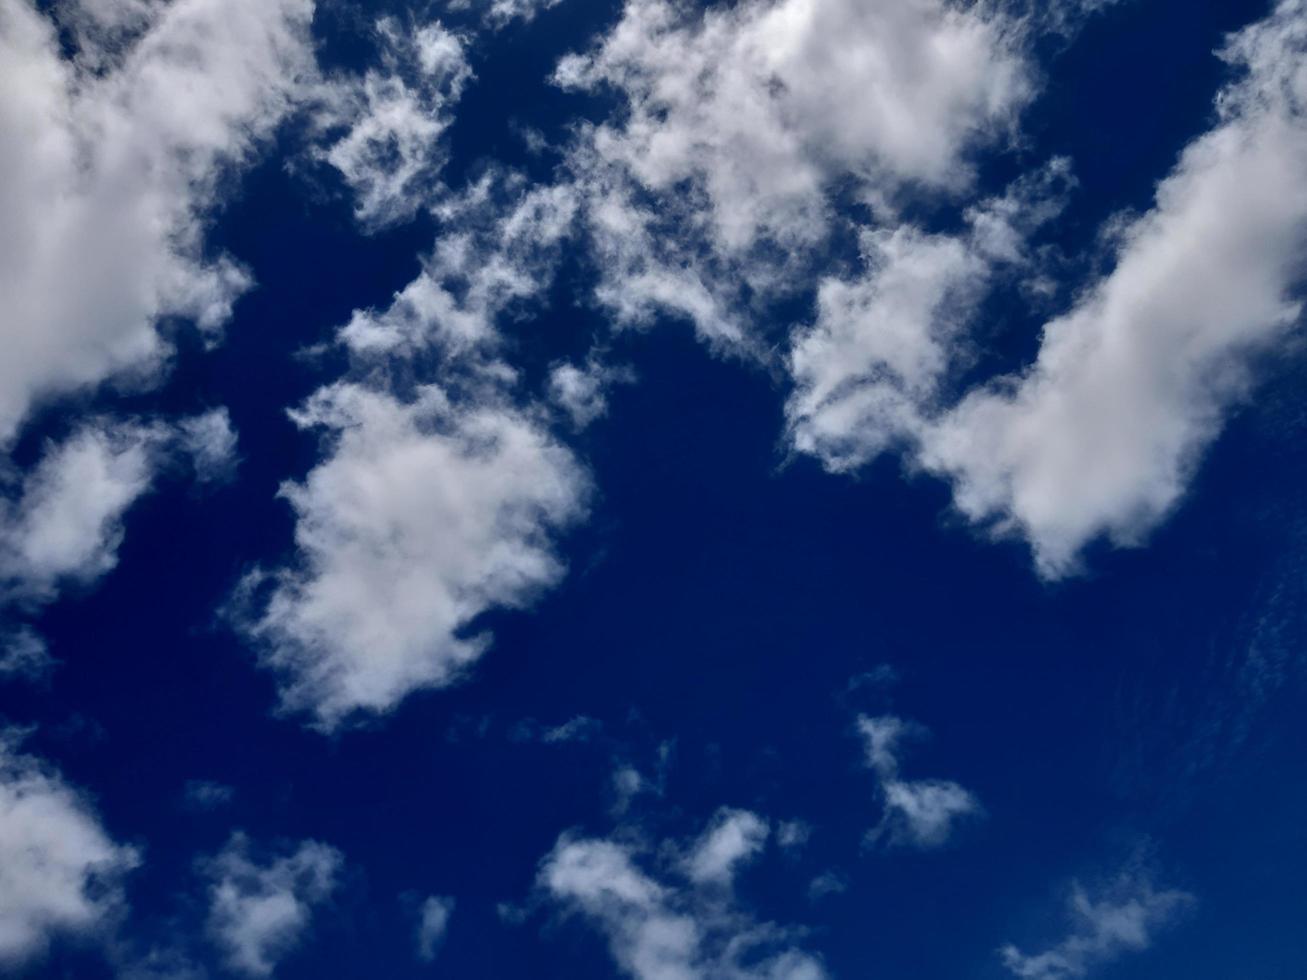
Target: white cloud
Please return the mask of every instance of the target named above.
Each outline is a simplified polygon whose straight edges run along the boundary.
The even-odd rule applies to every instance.
[[[104,925],[122,905],[120,877],[139,863],[134,849],[114,843],[106,834],[90,804],[61,778],[34,759],[15,753],[12,735],[0,739],[0,965],[13,967],[42,954],[56,935],[63,933],[87,933]]]
[[[608,413],[607,390],[612,384],[634,380],[632,372],[606,365],[592,356],[582,367],[569,362],[558,363],[551,369],[548,382],[549,399],[566,414],[575,428],[582,429]]]
[[[781,243],[810,240],[825,207],[823,194],[827,180],[846,174],[863,181],[913,182],[951,188],[967,181],[966,149],[1006,126],[1030,93],[1012,26],[977,9],[964,10],[933,0],[864,3],[851,0],[790,0],[746,4],[690,16],[663,0],[630,0],[621,20],[592,53],[565,58],[556,72],[560,84],[580,88],[615,87],[630,109],[620,125],[600,125],[592,144],[604,158],[621,163],[646,189],[671,192],[686,180],[696,180],[714,228],[713,241],[728,249],[742,248],[765,236]]]
[[[197,479],[201,482],[216,482],[228,479],[233,475],[238,462],[237,451],[238,437],[226,408],[217,408],[198,415],[180,420],[177,424],[177,435],[180,448],[190,459]]]
[[[551,9],[559,4],[562,0],[453,0],[448,5],[449,9],[461,11],[476,8],[484,11],[485,22],[491,29],[499,30],[514,21],[530,22],[541,12]]]
[[[452,121],[450,111],[472,74],[465,56],[463,40],[436,21],[411,31],[390,18],[382,18],[375,27],[382,54],[382,69],[370,69],[360,78],[340,77],[323,84],[319,91],[323,104],[317,122],[328,131],[343,131],[320,155],[339,171],[356,196],[356,217],[366,226],[374,228],[409,218],[441,190],[439,176],[448,155],[442,136]]]
[[[1114,270],[1087,289],[1069,312],[1046,325],[1037,361],[1025,372],[972,393],[929,430],[922,455],[926,466],[953,479],[957,507],[972,520],[993,522],[998,531],[1022,534],[1031,544],[1039,572],[1051,578],[1074,571],[1081,548],[1100,535],[1123,547],[1136,544],[1175,507],[1204,449],[1220,430],[1225,415],[1248,391],[1254,358],[1285,340],[1300,321],[1301,306],[1294,294],[1303,274],[1307,227],[1307,76],[1302,68],[1307,41],[1307,4],[1286,0],[1267,19],[1232,37],[1223,56],[1246,74],[1218,97],[1219,124],[1186,147],[1172,173],[1159,185],[1152,209],[1121,227]]]
[[[111,422],[85,425],[61,443],[51,446],[37,466],[24,478],[19,498],[0,510],[0,576],[10,597],[28,602],[49,602],[61,583],[89,584],[116,565],[124,512],[152,485],[161,430],[147,425]]]
[[[1194,903],[1192,895],[1176,890],[1157,890],[1147,876],[1126,872],[1099,895],[1092,896],[1078,883],[1073,885],[1069,899],[1070,933],[1050,949],[1036,954],[1024,954],[1013,945],[1006,945],[999,951],[1004,964],[1015,976],[1026,980],[1067,980],[1086,976],[1095,968],[1110,963],[1124,954],[1146,950],[1151,945],[1154,933],[1171,922]]]
[[[865,717],[858,718],[858,728],[864,740],[867,763],[879,779],[883,800],[884,813],[878,826],[871,831],[868,839],[927,849],[941,846],[946,843],[961,820],[979,815],[983,810],[973,794],[954,782],[938,780],[905,780],[899,774],[900,744],[904,738],[925,734],[920,727],[893,716]]]
[[[500,341],[496,320],[526,299],[537,297],[550,282],[560,244],[570,230],[576,209],[575,193],[566,185],[534,187],[524,191],[521,179],[496,173],[471,186],[462,194],[442,200],[437,212],[442,222],[442,233],[421,274],[396,295],[388,309],[356,311],[340,333],[340,339],[356,356],[406,355],[433,348],[457,359],[492,351]],[[506,373],[504,364],[480,365],[498,374]]]
[[[786,404],[788,437],[797,451],[817,456],[830,471],[841,472],[860,468],[888,447],[913,441],[938,405],[941,384],[956,365],[967,328],[998,269],[1025,261],[1029,232],[1056,215],[1069,174],[1069,163],[1060,159],[1014,183],[1003,196],[984,201],[966,212],[966,230],[958,234],[928,233],[910,225],[864,229],[861,234],[863,270],[854,280],[827,276],[818,286],[816,323],[795,333],[787,362],[795,387]]]
[[[731,884],[737,866],[758,854],[766,844],[770,831],[769,824],[750,811],[725,808],[720,811],[686,857],[686,870],[690,879],[699,884],[715,883]]]
[[[87,420],[60,442],[48,444],[40,461],[26,474],[0,472],[12,491],[0,499],[0,675],[38,677],[54,664],[44,642],[30,626],[8,620],[32,614],[68,587],[88,587],[116,566],[127,512],[152,488],[160,470],[176,460],[187,459],[198,480],[217,479],[232,468],[233,435],[224,409],[201,415],[177,420],[172,424],[103,418]]]
[[[447,931],[450,917],[456,904],[452,898],[433,896],[425,900],[420,909],[416,937],[418,958],[428,963],[434,959]]]
[[[231,970],[255,977],[270,976],[278,962],[303,939],[315,908],[327,900],[335,888],[342,864],[342,855],[335,849],[315,841],[302,841],[293,852],[263,864],[250,857],[248,839],[236,833],[221,853],[201,863],[203,871],[210,880],[208,930],[213,941],[221,947]]]
[[[168,344],[155,329],[160,317],[184,317],[212,333],[226,320],[236,297],[250,285],[250,277],[227,256],[206,257],[204,229],[221,177],[250,159],[254,147],[285,116],[313,65],[308,36],[313,0],[178,0],[172,4],[79,3],[82,58],[73,62],[62,55],[53,23],[25,0],[0,0],[0,59],[6,79],[0,93],[0,291],[4,299],[6,355],[0,362],[0,446],[9,443],[35,404],[113,378],[153,381],[167,361]]]
[[[827,975],[819,959],[793,946],[793,931],[760,922],[738,908],[729,889],[731,865],[757,852],[752,846],[716,848],[713,827],[689,852],[702,855],[705,845],[719,854],[732,853],[724,862],[712,861],[707,881],[715,886],[704,891],[693,878],[694,860],[676,862],[666,880],[658,880],[640,867],[638,848],[615,839],[584,839],[563,835],[541,865],[538,882],[544,892],[568,909],[578,912],[602,931],[621,973],[639,980],[820,980]],[[766,827],[760,817],[740,811],[723,811],[715,830],[748,819]],[[678,880],[677,875],[690,871],[690,877]]]
[[[412,690],[451,684],[491,643],[488,634],[466,632],[475,618],[489,609],[523,607],[564,573],[551,545],[552,534],[582,515],[588,480],[575,458],[530,417],[487,391],[458,403],[436,384],[419,388],[409,402],[355,383],[340,382],[322,389],[292,415],[301,426],[323,428],[330,434],[328,455],[302,483],[285,485],[281,491],[296,512],[297,563],[276,576],[267,605],[246,628],[264,647],[264,661],[281,675],[286,708],[311,712],[318,726],[331,729],[356,711],[385,712]]]
[[[878,210],[888,210],[906,186],[951,194],[970,183],[969,151],[1005,133],[1032,91],[1016,25],[997,13],[930,0],[860,2],[856,0],[774,0],[690,12],[664,0],[630,0],[621,19],[593,50],[560,61],[554,78],[566,88],[616,91],[625,107],[614,119],[583,128],[568,165],[586,202],[587,226],[600,279],[597,296],[624,323],[644,324],[660,313],[684,316],[712,343],[732,348],[757,346],[751,315],[765,300],[805,288],[835,220],[832,195],[849,191]]]
[[[230,465],[234,438],[224,409],[178,420],[173,424],[97,418],[83,423],[62,441],[50,444],[35,468],[23,475],[14,498],[0,503],[0,597],[25,606],[48,603],[63,585],[88,586],[115,567],[126,511],[150,490],[160,468],[175,458],[189,459],[198,479],[213,478]]]

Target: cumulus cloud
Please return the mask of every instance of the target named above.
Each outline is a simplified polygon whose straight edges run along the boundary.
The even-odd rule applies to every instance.
[[[121,877],[139,863],[136,850],[116,843],[107,835],[89,802],[56,773],[35,759],[16,753],[12,734],[0,739],[0,965],[12,968],[42,954],[57,934],[88,933],[106,924],[122,906]]]
[[[24,477],[19,497],[0,506],[0,578],[9,597],[28,602],[50,601],[61,583],[89,584],[116,565],[124,512],[151,486],[162,432],[152,425],[112,422],[86,424],[61,443],[52,445],[36,467]]]
[[[320,156],[340,173],[354,193],[356,217],[365,226],[374,228],[409,218],[442,189],[438,178],[448,155],[442,137],[452,120],[450,111],[471,76],[462,38],[435,22],[410,30],[391,18],[382,18],[375,28],[381,51],[381,66],[358,77],[339,77],[324,83],[318,92],[322,103],[317,122],[332,136]]]
[[[630,0],[621,19],[592,50],[562,59],[554,77],[564,88],[617,93],[625,111],[584,129],[568,163],[587,199],[586,217],[601,277],[598,296],[623,322],[642,323],[663,312],[688,317],[706,339],[731,346],[747,340],[750,302],[790,290],[809,277],[808,261],[831,231],[833,194],[850,189],[865,204],[887,209],[906,187],[953,193],[970,183],[969,150],[1000,137],[1032,92],[1016,26],[994,12],[931,0],[868,3],[851,0],[778,0],[691,12],[665,0]]]
[[[355,383],[340,382],[320,390],[293,416],[301,426],[326,429],[330,452],[301,483],[286,484],[281,491],[296,513],[297,563],[274,576],[270,598],[246,629],[262,646],[265,662],[281,675],[286,708],[311,713],[319,727],[332,728],[356,711],[385,712],[414,689],[448,685],[491,644],[487,633],[468,631],[478,615],[490,609],[522,607],[561,576],[564,567],[552,549],[552,534],[582,515],[588,482],[578,462],[530,416],[499,400],[456,402],[438,385],[421,386],[409,401]]]
[[[452,898],[433,896],[427,898],[421,906],[416,934],[416,946],[418,958],[425,962],[433,961],[447,931],[450,917],[456,904]]]
[[[822,193],[828,180],[847,174],[866,181],[915,182],[934,187],[953,187],[968,180],[965,150],[1005,125],[1030,92],[1011,26],[976,9],[964,10],[933,0],[861,3],[850,0],[792,0],[747,4],[691,16],[663,0],[631,0],[618,23],[593,52],[566,57],[556,70],[559,83],[576,88],[612,87],[626,100],[628,112],[620,124],[601,124],[594,134],[594,146],[652,191],[668,191],[691,179],[700,187],[717,242],[727,248],[742,248],[764,235],[778,242],[807,240],[824,207]]]
[[[224,409],[168,423],[96,418],[83,423],[61,441],[50,443],[36,465],[24,475],[10,474],[8,493],[0,498],[0,614],[29,613],[54,600],[63,588],[89,586],[115,567],[128,510],[153,487],[160,470],[175,460],[188,460],[199,479],[212,478],[230,468],[233,438]],[[5,647],[0,659],[0,673],[39,673],[49,662],[43,641],[29,627],[0,621],[0,641]]]
[[[343,861],[339,851],[316,841],[302,841],[292,852],[262,863],[251,856],[249,839],[237,833],[220,853],[200,864],[210,883],[208,929],[211,939],[223,950],[228,966],[234,971],[254,977],[270,976],[279,961],[296,947],[308,930],[313,911],[328,899],[335,888]]]
[[[1097,967],[1108,964],[1125,954],[1148,949],[1156,932],[1171,923],[1195,901],[1188,893],[1174,889],[1158,890],[1147,876],[1127,871],[1097,895],[1091,895],[1078,882],[1073,885],[1067,902],[1071,931],[1051,948],[1037,954],[1025,954],[1009,943],[1000,950],[1002,961],[1012,974],[1024,980],[1070,980],[1088,975]]]
[[[580,914],[604,934],[614,960],[623,974],[641,980],[819,980],[827,975],[819,958],[794,946],[795,932],[756,919],[739,909],[729,887],[733,868],[758,852],[767,824],[757,815],[743,811],[723,811],[701,839],[659,879],[641,866],[641,848],[617,839],[562,837],[541,865],[537,882],[545,894],[569,910]]]
[[[1053,578],[1075,570],[1080,549],[1100,535],[1123,547],[1136,544],[1175,507],[1206,446],[1216,437],[1231,406],[1247,395],[1256,358],[1283,342],[1301,321],[1296,289],[1302,281],[1307,230],[1307,77],[1300,68],[1307,45],[1307,3],[1285,0],[1264,20],[1233,36],[1221,54],[1242,76],[1217,97],[1218,125],[1188,145],[1171,173],[1158,187],[1153,208],[1120,228],[1114,269],[1084,291],[1071,310],[1046,325],[1038,358],[1027,371],[976,390],[931,427],[925,439],[923,463],[953,481],[956,505],[967,516],[1028,539],[1040,573]]]
[[[912,846],[924,849],[939,847],[946,843],[961,820],[979,815],[983,810],[974,795],[955,782],[939,780],[906,780],[899,775],[900,743],[906,738],[925,734],[920,727],[894,716],[866,717],[858,718],[858,728],[863,737],[867,764],[879,778],[884,810],[880,824],[870,832],[869,840],[885,840],[892,845]]]
[[[1071,175],[1068,161],[1058,158],[1042,169],[1015,182],[1006,193],[968,208],[962,233],[928,233],[912,225],[865,228],[861,234],[862,271],[854,278],[826,277],[817,288],[817,321],[795,333],[787,362],[795,387],[786,404],[788,438],[797,451],[817,456],[830,471],[843,472],[863,466],[888,447],[913,441],[936,409],[950,369],[956,367],[974,314],[992,279],[1002,269],[1026,264],[1029,234],[1058,213]]]
[[[233,302],[250,284],[250,277],[231,257],[208,255],[203,235],[221,177],[250,160],[254,150],[288,112],[314,65],[308,36],[313,0],[179,0],[171,4],[85,2],[57,6],[73,13],[81,50],[75,58],[64,57],[54,22],[26,0],[0,0],[0,59],[7,77],[0,100],[0,285],[5,305],[6,355],[0,362],[0,447],[9,442],[37,403],[110,379],[153,380],[167,361],[168,345],[155,327],[162,317],[184,317],[212,335],[230,315]]]

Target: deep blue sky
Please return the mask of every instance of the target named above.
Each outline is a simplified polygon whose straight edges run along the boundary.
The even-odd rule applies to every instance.
[[[193,867],[239,828],[258,841],[325,840],[346,856],[342,882],[277,977],[607,978],[615,973],[600,934],[543,901],[534,887],[538,866],[563,831],[612,833],[615,765],[653,773],[666,745],[663,792],[632,804],[650,839],[689,839],[724,805],[811,825],[811,840],[794,854],[770,850],[738,879],[739,902],[762,920],[799,925],[833,977],[944,978],[1009,976],[994,951],[1004,942],[1041,950],[1063,937],[1066,883],[1096,880],[1133,861],[1197,900],[1145,950],[1096,967],[1102,977],[1277,980],[1307,975],[1307,797],[1302,748],[1307,446],[1306,363],[1289,347],[1259,368],[1255,397],[1233,411],[1174,513],[1134,549],[1090,546],[1081,575],[1041,582],[1020,540],[993,541],[952,512],[948,486],[888,455],[855,475],[834,475],[784,447],[783,382],[759,367],[713,354],[675,319],[612,335],[603,311],[578,299],[594,276],[583,255],[566,254],[548,302],[504,326],[510,361],[532,379],[599,340],[636,378],[612,388],[607,416],[567,440],[589,467],[596,493],[588,520],[559,539],[569,574],[526,610],[486,613],[494,647],[454,687],[411,694],[391,713],[325,736],[276,713],[276,682],[219,614],[244,570],[286,560],[295,522],[277,486],[304,476],[320,457],[316,435],[295,428],[285,412],[344,369],[343,356],[300,353],[409,282],[442,226],[427,216],[364,235],[333,172],[302,163],[306,133],[292,123],[233,186],[209,234],[210,247],[239,256],[259,284],[238,302],[222,344],[208,351],[181,327],[175,369],[156,391],[94,396],[113,410],[174,415],[225,404],[240,435],[238,478],[211,490],[166,480],[129,510],[117,568],[91,587],[67,590],[34,621],[59,663],[45,683],[0,686],[0,713],[9,724],[35,726],[25,746],[87,791],[112,838],[137,845],[146,859],[126,882],[131,942],[165,944],[180,935],[202,960],[204,904]],[[1212,96],[1230,73],[1212,54],[1224,35],[1264,15],[1265,3],[1123,0],[1039,52],[1046,84],[1022,118],[1024,144],[983,161],[986,188],[1054,154],[1071,158],[1079,186],[1044,240],[1062,247],[1071,283],[1093,266],[1099,226],[1121,210],[1144,210],[1184,144],[1213,125]],[[604,111],[602,99],[559,92],[543,82],[553,63],[618,17],[614,3],[565,0],[557,7],[479,39],[471,57],[477,75],[456,108],[444,181],[455,188],[492,160],[547,178],[550,164],[523,152],[518,124],[560,139],[574,118]],[[854,723],[859,714],[901,714],[931,730],[903,761],[907,775],[957,780],[985,809],[936,851],[866,846],[880,808]],[[991,372],[1028,362],[1038,345],[1041,316],[1007,293],[988,304],[982,365]],[[345,3],[325,4],[313,26],[323,60],[346,67],[367,61]],[[69,939],[28,970],[35,977],[113,976],[101,944]],[[432,965],[413,958],[414,906],[431,893],[457,899],[447,936]],[[598,720],[603,731],[590,741],[546,744],[513,737],[524,721],[556,726],[578,715]],[[24,466],[71,423],[63,402],[31,421],[13,454]],[[185,784],[202,778],[234,788],[231,804],[204,812],[186,806]],[[834,870],[847,889],[812,901],[807,883]],[[881,664],[893,668],[897,682],[850,684]],[[520,921],[504,920],[501,902],[522,909]]]

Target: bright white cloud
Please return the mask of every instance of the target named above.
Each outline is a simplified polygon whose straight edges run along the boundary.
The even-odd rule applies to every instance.
[[[428,963],[434,959],[445,936],[455,904],[453,898],[434,896],[427,898],[421,906],[416,934],[416,945],[418,958]]]
[[[235,437],[224,410],[219,409],[197,416],[178,419],[174,424],[106,419],[88,420],[60,442],[51,444],[35,467],[21,477],[12,499],[0,501],[0,597],[26,607],[51,602],[62,585],[88,586],[116,566],[125,513],[152,487],[159,470],[174,459],[188,459],[198,479],[216,478],[231,467]]]
[[[1307,82],[1307,3],[1284,0],[1271,16],[1234,36],[1222,54],[1245,77],[1223,90],[1217,101],[1219,124],[1186,147],[1172,173],[1159,185],[1152,209],[1119,229],[1115,269],[1084,291],[1072,310],[1046,325],[1037,361],[1025,372],[975,391],[930,429],[923,453],[924,465],[953,479],[957,507],[967,516],[1028,539],[1041,574],[1053,578],[1075,570],[1080,549],[1100,535],[1121,546],[1135,545],[1175,507],[1205,447],[1215,438],[1230,407],[1248,392],[1254,358],[1281,343],[1300,322],[1301,306],[1294,293],[1303,275],[1307,229]]]
[[[392,18],[382,18],[375,29],[381,48],[381,68],[369,70],[361,77],[339,77],[324,84],[318,92],[323,102],[317,124],[338,134],[320,155],[339,171],[356,196],[356,216],[366,227],[378,227],[409,218],[440,191],[439,175],[448,155],[442,136],[452,120],[449,110],[471,77],[461,38],[436,22],[409,31]]]
[[[640,866],[638,849],[616,839],[583,839],[564,835],[541,865],[538,881],[543,891],[566,908],[578,912],[603,932],[614,960],[623,974],[640,980],[821,980],[827,975],[820,959],[793,946],[793,931],[757,921],[737,907],[729,888],[731,866],[757,852],[752,843],[732,844],[720,833],[724,827],[767,826],[758,816],[742,811],[724,811],[690,852],[690,860],[677,863],[665,880],[658,880]],[[696,856],[714,852],[704,865],[710,873],[701,881],[695,882]],[[751,829],[738,839],[757,837]],[[715,886],[706,890],[697,886],[706,883]]]
[[[1147,950],[1158,930],[1170,924],[1195,901],[1192,896],[1179,890],[1158,890],[1147,877],[1136,873],[1124,873],[1099,895],[1092,896],[1078,883],[1073,885],[1068,901],[1071,932],[1051,948],[1037,954],[1024,954],[1013,945],[1006,945],[999,951],[1004,964],[1015,976],[1026,980],[1068,980],[1086,976],[1097,967],[1107,964],[1128,953]]]
[[[899,775],[899,760],[902,740],[925,733],[920,727],[893,716],[865,717],[858,718],[858,727],[864,741],[867,763],[879,779],[883,800],[884,813],[878,826],[871,831],[869,840],[885,840],[892,845],[934,848],[946,843],[961,820],[979,815],[983,810],[973,794],[954,782],[938,780],[906,780]]]
[[[343,861],[339,851],[316,841],[302,841],[293,852],[263,863],[251,857],[249,840],[237,833],[219,854],[201,863],[210,882],[208,928],[211,939],[223,950],[228,966],[234,971],[256,977],[270,976],[279,961],[295,948],[306,935],[314,910],[328,899],[336,886]]]
[[[586,222],[601,279],[597,297],[624,323],[642,323],[667,312],[693,320],[703,338],[732,348],[755,346],[749,322],[755,304],[808,283],[833,221],[832,194],[849,190],[876,209],[889,208],[905,186],[952,193],[970,182],[969,151],[1005,132],[1032,92],[1016,26],[998,14],[933,0],[774,0],[691,12],[665,0],[630,0],[621,19],[591,51],[563,59],[554,78],[566,88],[616,91],[627,111],[582,130],[568,164],[586,202]]]
[[[701,190],[717,243],[728,249],[744,248],[762,236],[783,243],[810,240],[825,208],[823,194],[827,180],[847,174],[864,181],[914,182],[949,188],[967,182],[966,149],[1007,125],[1030,92],[1013,27],[976,9],[962,9],[934,0],[858,2],[851,0],[784,0],[746,4],[690,16],[664,0],[630,0],[621,19],[593,52],[564,59],[556,72],[559,83],[576,88],[614,87],[624,98],[630,111],[620,125],[603,124],[594,133],[593,147],[608,160],[617,161],[650,191],[669,191],[692,179]]]
[[[44,602],[52,599],[60,583],[89,584],[116,565],[124,512],[152,485],[161,436],[159,428],[136,423],[111,423],[85,425],[61,443],[52,446],[34,470],[25,476],[19,497],[0,511],[0,576],[10,597],[27,602]]]
[[[817,456],[830,471],[841,472],[859,468],[892,445],[911,443],[938,405],[941,385],[956,364],[966,331],[993,277],[1000,269],[1024,263],[1028,256],[1027,236],[1059,212],[1070,164],[1060,159],[1015,183],[1005,194],[967,210],[965,231],[957,234],[930,234],[910,225],[864,229],[861,235],[863,269],[856,279],[827,277],[818,286],[816,323],[795,333],[787,364],[796,386],[786,405],[788,436],[797,451]]]
[[[53,601],[64,588],[87,588],[116,566],[127,513],[152,488],[160,471],[176,460],[187,460],[198,481],[221,478],[233,469],[234,436],[224,409],[177,420],[173,424],[109,419],[89,419],[60,442],[48,445],[42,458],[29,472],[0,481],[7,494],[0,497],[0,676],[40,677],[54,664],[44,641],[30,626],[15,621]]]
[[[34,759],[15,753],[12,735],[0,738],[0,966],[12,968],[42,954],[55,936],[65,933],[88,933],[106,924],[122,905],[121,877],[139,863],[135,850],[110,840],[89,803],[58,775]]]
[[[207,257],[203,231],[221,177],[249,160],[255,147],[287,113],[313,63],[308,36],[313,0],[177,0],[172,4],[84,2],[71,6],[83,47],[78,62],[63,57],[53,22],[26,0],[0,0],[0,56],[5,82],[0,88],[0,282],[6,354],[0,361],[0,447],[9,442],[36,403],[110,379],[152,380],[166,363],[169,345],[155,329],[160,317],[190,318],[203,330],[214,332],[229,316],[234,299],[251,284],[248,274],[226,256]]]
[[[355,711],[387,711],[412,690],[448,685],[489,646],[490,636],[466,631],[478,615],[490,609],[523,607],[561,576],[564,568],[551,547],[552,534],[582,515],[588,484],[579,463],[532,418],[486,391],[459,403],[438,385],[420,387],[408,402],[361,385],[343,382],[321,389],[293,416],[300,425],[329,432],[329,455],[300,483],[282,487],[296,514],[297,564],[275,576],[270,599],[247,629],[263,646],[265,662],[282,676],[284,704],[291,710],[311,712],[320,728],[333,728]]]

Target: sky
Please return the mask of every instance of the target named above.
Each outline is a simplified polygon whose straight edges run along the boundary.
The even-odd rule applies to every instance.
[[[1301,777],[1307,629],[1307,353],[1307,0],[736,0],[0,0],[0,975],[59,978],[632,978],[636,980],[1157,980],[1286,980],[1307,975],[1307,790]]]

